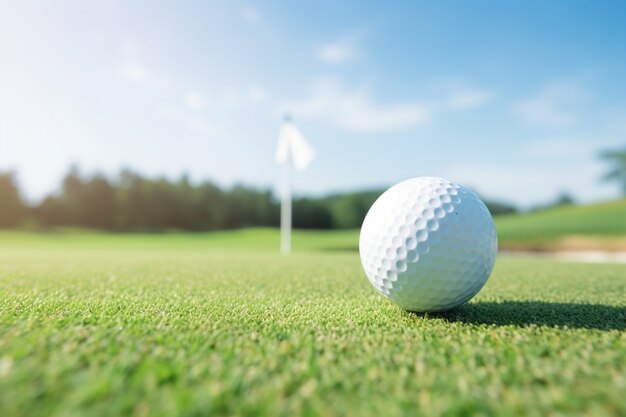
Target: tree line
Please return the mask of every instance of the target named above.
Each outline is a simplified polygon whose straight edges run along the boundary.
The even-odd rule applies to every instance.
[[[84,175],[76,168],[72,168],[63,179],[59,191],[48,196],[36,204],[27,204],[22,198],[13,173],[0,173],[0,227],[17,227],[27,224],[43,227],[81,227],[112,231],[165,231],[170,230],[205,231],[257,226],[277,227],[280,222],[280,202],[270,189],[261,189],[239,185],[226,189],[208,181],[193,184],[186,175],[174,180],[162,177],[150,178],[126,169],[112,179],[99,174]],[[316,197],[295,198],[293,202],[293,224],[295,228],[316,229],[343,229],[360,227],[365,216],[371,205],[384,190],[381,189]],[[507,204],[486,202],[493,215],[514,212],[515,208]]]
[[[92,228],[111,231],[158,231],[173,230],[204,231],[257,226],[275,227],[279,225],[280,207],[278,200],[269,189],[261,189],[239,185],[228,189],[222,188],[209,180],[193,185],[186,175],[174,181],[163,177],[153,178],[143,176],[131,170],[124,170],[113,179],[102,175],[84,175],[74,166],[63,179],[59,191],[48,196],[41,203],[29,204],[22,199],[13,172],[0,172],[0,228],[19,227],[28,224],[43,227],[67,226]],[[293,225],[297,228],[320,229],[359,228],[369,208],[384,189],[313,197],[296,198],[293,203]],[[617,182],[626,196],[626,148],[604,151],[600,156],[610,166],[603,180]],[[515,207],[505,203],[485,201],[493,215],[512,213],[517,211]],[[552,203],[534,208],[540,210],[555,206],[574,203],[573,198],[564,192]]]

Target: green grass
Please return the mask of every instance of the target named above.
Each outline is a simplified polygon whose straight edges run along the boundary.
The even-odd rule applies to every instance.
[[[584,206],[566,206],[526,214],[502,216],[496,218],[496,225],[501,246],[507,248],[549,249],[560,244],[566,237],[577,236],[582,240],[586,237],[587,243],[601,248],[606,245],[610,247],[612,242],[616,249],[626,250],[626,242],[624,238],[626,234],[626,199]]]
[[[78,229],[58,229],[45,233],[0,230],[0,246],[9,246],[13,248],[46,249],[52,247],[72,250],[85,248],[90,249],[168,249],[225,250],[258,250],[275,252],[280,245],[280,235],[278,229],[266,228],[250,228],[231,231],[224,231],[201,233],[183,233],[179,232],[157,233],[143,233],[121,234]],[[297,230],[293,234],[293,246],[301,250],[312,250],[341,251],[358,249],[358,230],[317,231]]]
[[[0,408],[2,416],[221,415],[287,416],[306,415],[344,416],[587,415],[626,415],[626,265],[592,265],[500,258],[486,288],[468,305],[447,314],[421,315],[404,312],[375,293],[362,273],[357,252],[319,250],[350,247],[354,235],[312,233],[295,236],[300,251],[287,258],[275,254],[277,240],[273,231],[253,230],[221,235],[108,235],[81,233],[42,236],[0,232]]]

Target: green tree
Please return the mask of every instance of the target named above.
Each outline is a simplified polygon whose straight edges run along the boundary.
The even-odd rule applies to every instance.
[[[375,190],[373,191],[366,191],[328,197],[333,219],[333,226],[340,229],[357,228],[361,227],[364,219],[371,206],[382,193],[382,191]]]
[[[13,173],[0,173],[0,227],[16,227],[24,217],[26,207],[24,205],[20,197]]]
[[[85,183],[81,203],[80,201],[82,211],[81,216],[83,221],[83,225],[100,229],[110,230],[114,228],[117,210],[116,201],[116,190],[104,176],[96,175]]]
[[[261,226],[279,226],[280,208],[272,191],[239,185],[226,190],[206,181],[196,185],[185,175],[174,181],[165,177],[149,178],[129,170],[123,170],[120,175],[113,179],[98,175],[84,176],[77,167],[72,167],[63,180],[59,195],[51,195],[31,211],[41,224],[48,225],[89,227],[107,230],[142,231],[188,230],[193,231],[226,229]],[[296,198],[293,203],[293,224],[295,228],[324,229],[337,228],[344,229],[360,227],[368,211],[383,190],[369,190],[358,192],[313,198]],[[485,201],[493,215],[516,211],[514,207],[502,203]],[[7,204],[16,198],[5,197],[0,203]],[[11,179],[12,194],[16,195],[17,191]],[[23,216],[27,213],[24,207],[20,212]],[[12,211],[7,209],[4,216]],[[565,196],[561,203],[567,202]]]
[[[330,229],[333,225],[333,221],[331,212],[329,206],[325,201],[317,199],[300,198],[293,201],[292,219],[294,228],[311,229]]]
[[[38,207],[36,207],[34,212],[40,223],[45,226],[58,226],[68,224],[68,220],[66,217],[67,211],[65,206],[59,197],[53,196],[47,196]]]
[[[139,175],[130,170],[124,169],[120,176],[120,181],[117,185],[117,198],[116,196],[118,210],[116,222],[119,229],[128,231],[133,230],[144,230],[148,228],[146,217],[147,206],[147,185],[145,180]]]
[[[604,175],[604,180],[609,181],[615,181],[620,184],[623,194],[626,195],[626,148],[619,150],[611,150],[604,152],[600,155],[603,160],[607,161],[610,165],[609,171]]]
[[[68,225],[77,226],[85,226],[86,224],[84,205],[85,197],[85,183],[77,166],[72,166],[64,178],[62,184],[62,188],[61,201],[64,207],[65,213],[64,217]]]
[[[554,203],[554,206],[559,206],[572,205],[576,204],[576,200],[575,199],[572,195],[567,192],[561,192],[557,197]]]
[[[226,214],[225,205],[225,193],[217,186],[209,182],[204,182],[193,190],[192,213],[194,221],[194,228],[198,230],[214,230],[222,228],[224,222],[224,218]]]
[[[226,211],[223,224],[223,228],[232,228],[254,226],[274,226],[277,216],[278,208],[273,199],[272,193],[268,190],[257,190],[253,188],[237,185],[226,193],[225,205]]]

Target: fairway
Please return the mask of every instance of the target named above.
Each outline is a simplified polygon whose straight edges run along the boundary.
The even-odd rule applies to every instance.
[[[498,216],[495,219],[501,248],[510,249],[539,250],[563,250],[590,249],[616,251],[626,251],[626,198],[612,201],[582,206],[574,205],[568,205],[527,213]]]
[[[337,249],[353,249],[353,232],[297,234],[294,240],[297,251],[292,257],[280,257],[276,233],[256,231],[199,235],[110,235],[77,233],[61,236],[0,233],[0,406],[3,416],[219,415],[312,416],[486,415],[626,415],[626,266],[574,264],[500,257],[488,284],[470,304],[445,314],[421,315],[404,312],[374,292],[363,273],[357,252]]]

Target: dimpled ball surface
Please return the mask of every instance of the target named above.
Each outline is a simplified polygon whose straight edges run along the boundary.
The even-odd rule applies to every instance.
[[[449,310],[470,300],[483,286],[491,273],[497,253],[497,239],[493,220],[486,206],[473,191],[461,185],[436,177],[419,177],[404,181],[392,187],[380,196],[369,210],[362,226],[359,244],[361,261],[367,276],[374,287],[386,297],[405,309],[418,312],[432,312]]]

